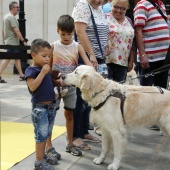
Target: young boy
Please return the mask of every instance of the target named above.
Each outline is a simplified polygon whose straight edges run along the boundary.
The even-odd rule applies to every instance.
[[[63,15],[58,19],[57,26],[57,31],[61,39],[51,44],[52,50],[53,50],[53,54],[50,60],[50,65],[54,71],[55,69],[59,70],[62,74],[67,74],[73,71],[77,67],[79,55],[80,55],[85,64],[92,66],[93,66],[86,55],[84,50],[82,46],[73,40],[72,39],[75,30],[74,21],[72,17],[68,15]],[[76,88],[63,85],[63,88],[67,88],[68,90],[67,94],[63,97],[64,107],[64,113],[66,121],[67,137],[66,152],[68,152],[75,156],[81,156],[82,152],[78,150],[74,144],[73,143],[73,122],[74,124],[73,116],[73,112],[75,108],[77,95],[76,97]],[[56,101],[59,107],[60,103],[60,99]]]
[[[35,143],[36,151],[36,153],[35,170],[42,170],[46,169],[51,170],[54,168],[51,165],[57,164],[58,162],[57,158],[61,158],[61,155],[55,151],[54,147],[52,147],[51,139],[52,129],[54,124],[54,120],[56,115],[56,109],[55,96],[54,89],[50,74],[49,75],[50,68],[49,64],[50,56],[52,51],[51,47],[49,43],[41,39],[36,39],[32,42],[31,47],[31,53],[33,60],[33,64],[27,68],[25,72],[25,76],[29,91],[32,96],[31,103],[32,101],[32,115],[31,113],[34,129],[36,145]],[[45,150],[46,147],[46,152]]]

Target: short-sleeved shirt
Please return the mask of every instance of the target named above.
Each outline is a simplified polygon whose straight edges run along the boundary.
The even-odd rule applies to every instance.
[[[8,45],[19,45],[19,40],[16,34],[14,33],[13,28],[16,28],[14,27],[18,28],[18,23],[15,17],[15,16],[10,13],[8,13],[8,14],[4,16],[3,22],[4,36],[5,44]]]
[[[53,64],[52,68],[55,70],[59,70],[62,74],[67,74],[73,72],[76,68],[78,64],[78,57],[79,59],[78,52],[78,43],[73,40],[71,44],[67,45],[61,44],[60,40],[59,40],[55,42],[54,41],[53,58]]]
[[[134,9],[134,26],[142,26],[143,28],[143,39],[145,51],[146,55],[147,54],[149,61],[149,62],[153,62],[163,60],[165,59],[170,42],[170,38],[169,33],[168,26],[166,22],[159,12],[157,10],[151,3],[146,0],[140,0]],[[160,6],[159,6],[165,16],[167,16],[164,4],[160,1]],[[138,53],[138,58],[139,56],[139,51]],[[138,60],[139,62],[139,57]]]
[[[95,33],[91,17],[91,13],[88,4],[89,4],[93,14],[97,28],[100,41],[102,48],[103,54],[105,53],[107,42],[108,31],[109,31],[107,22],[106,21],[105,16],[101,7],[98,7],[98,9],[94,9],[88,2],[87,0],[80,0],[74,8],[73,10],[72,17],[74,18],[74,22],[81,22],[87,24],[86,32],[89,39],[92,47],[95,54],[96,58],[103,58]]]
[[[120,23],[115,19],[111,13],[108,13],[107,16],[107,21],[109,25],[109,29],[108,44],[106,54],[106,63],[114,63],[123,66],[128,67],[128,60],[132,46],[133,42],[134,34],[134,30],[131,24],[127,18],[126,16],[124,20],[122,23]]]
[[[55,95],[54,88],[51,78],[50,74],[49,73],[45,75],[41,83],[38,88],[34,91],[30,91],[30,88],[29,91],[32,96],[32,99],[31,100],[33,104],[47,101],[55,101]],[[26,69],[25,74],[25,78],[31,77],[35,79],[39,74],[41,70],[41,68],[32,66],[30,66]]]

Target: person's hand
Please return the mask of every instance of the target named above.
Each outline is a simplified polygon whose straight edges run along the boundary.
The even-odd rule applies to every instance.
[[[145,54],[141,56],[140,59],[140,65],[142,69],[147,69],[151,66],[149,66],[149,62],[148,58],[146,54]]]
[[[24,41],[23,43],[26,47],[27,46],[27,42]]]
[[[41,72],[42,73],[45,75],[50,71],[50,66],[47,64],[46,64],[42,67]]]
[[[93,65],[96,70],[97,70],[98,64],[98,63],[94,54],[90,54],[89,58],[90,56],[90,61]]]

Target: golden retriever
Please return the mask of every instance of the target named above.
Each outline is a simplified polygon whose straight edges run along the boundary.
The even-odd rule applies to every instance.
[[[129,72],[127,72],[126,80],[125,84],[132,85],[140,85],[138,77],[134,68],[135,68],[135,64],[133,64],[133,69]]]
[[[126,85],[122,85],[118,83],[111,80],[105,79],[98,73],[94,69],[93,67],[83,65],[76,68],[74,72],[66,75],[63,78],[64,83],[78,87],[79,87],[82,93],[82,98],[87,101],[89,105],[94,109],[91,110],[90,117],[91,121],[97,123],[101,127],[102,133],[102,151],[99,157],[94,159],[93,162],[96,164],[101,164],[105,159],[107,154],[111,148],[115,148],[113,150],[114,157],[113,162],[106,168],[109,170],[116,170],[119,168],[123,150],[124,150],[127,139],[127,128],[153,124],[159,126],[166,136],[170,136],[170,91],[164,89],[160,89],[156,87],[142,86]],[[117,92],[120,96],[114,96]],[[123,106],[121,109],[121,105]]]

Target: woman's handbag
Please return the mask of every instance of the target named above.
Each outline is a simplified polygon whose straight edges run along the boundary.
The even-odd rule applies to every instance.
[[[91,17],[95,33],[98,43],[101,53],[103,57],[104,58],[103,52],[102,50],[100,41],[98,33],[97,26],[95,22],[93,14],[89,4],[88,5],[91,13]],[[105,63],[104,59],[103,59],[102,58],[103,62],[102,63],[98,63],[98,71],[100,74],[101,75],[105,78],[106,78],[108,74],[107,65]]]

